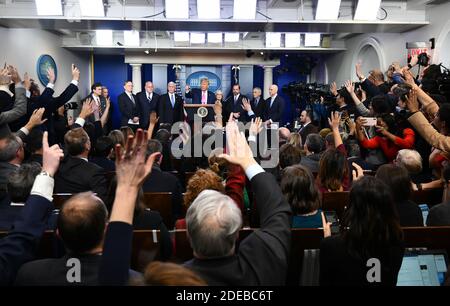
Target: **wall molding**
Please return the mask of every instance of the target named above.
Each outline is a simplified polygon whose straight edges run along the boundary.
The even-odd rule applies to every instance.
[[[385,72],[387,68],[386,61],[386,56],[384,51],[383,46],[379,41],[379,40],[374,37],[370,36],[362,40],[358,45],[353,54],[351,72],[350,79],[351,81],[354,77],[356,72],[355,71],[355,66],[359,58],[359,56],[361,52],[365,47],[369,46],[373,48],[377,54],[380,65],[380,69]]]

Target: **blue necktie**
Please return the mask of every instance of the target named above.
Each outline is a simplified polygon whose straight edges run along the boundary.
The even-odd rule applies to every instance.
[[[171,94],[170,97],[171,102],[173,109],[175,104],[175,103],[173,94]]]

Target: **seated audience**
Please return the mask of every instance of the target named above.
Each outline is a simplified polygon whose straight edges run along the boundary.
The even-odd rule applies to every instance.
[[[144,273],[144,280],[142,285],[151,286],[207,286],[206,282],[197,275],[191,270],[179,265],[173,263],[153,262],[148,265]]]
[[[66,133],[64,138],[65,142],[65,150],[67,151],[67,155],[62,162],[55,176],[55,193],[78,193],[88,191],[92,191],[99,197],[106,200],[107,192],[107,182],[102,168],[88,161],[88,158],[91,147],[90,139],[87,133],[81,128],[75,128]]]
[[[42,165],[42,142],[43,132],[40,128],[35,128],[30,131],[30,133],[26,139],[26,150],[31,154],[25,162],[30,163],[35,162],[41,165]]]
[[[444,188],[443,198],[443,202],[430,208],[426,222],[427,226],[450,226],[450,193],[449,195],[450,187],[449,185],[450,181],[450,165],[445,165],[443,172],[442,177]]]
[[[289,138],[288,141],[289,144],[294,145],[292,146],[299,148],[303,153],[303,139],[306,139],[306,137],[304,138],[298,133],[292,133]]]
[[[422,158],[418,152],[414,150],[407,149],[403,149],[398,152],[396,159],[394,160],[394,164],[405,167],[408,172],[412,182],[415,184],[425,183],[431,180],[426,174],[423,174]]]
[[[279,166],[280,170],[282,170],[290,166],[292,166],[300,163],[302,158],[301,153],[302,153],[300,149],[290,144],[284,144],[280,149],[279,162]]]
[[[111,172],[115,171],[115,164],[110,158],[113,151],[114,145],[113,140],[109,137],[103,136],[98,138],[91,156],[89,159],[89,162],[93,163],[102,168],[106,172]]]
[[[291,206],[293,215],[292,222],[292,228],[320,228],[325,227],[325,221],[323,213],[319,206],[321,206],[320,199],[313,175],[306,167],[299,165],[296,165],[285,168],[282,173],[281,189],[287,201]]]
[[[377,169],[376,176],[378,178],[389,186],[397,211],[399,217],[400,225],[406,227],[423,226],[424,223],[421,210],[418,205],[410,200],[412,192],[411,180],[407,170],[403,167],[391,164],[386,164]]]
[[[309,134],[306,139],[304,146],[304,150],[306,155],[302,157],[300,164],[306,167],[313,173],[317,173],[319,170],[319,161],[325,146],[323,138],[316,134]]]
[[[7,195],[7,181],[9,177],[21,164],[24,158],[24,150],[22,140],[18,137],[10,133],[9,135],[0,139],[0,200],[5,198]]]
[[[375,177],[364,177],[356,181],[356,177],[350,193],[350,203],[341,224],[343,232],[338,235],[325,238],[321,243],[320,250],[320,285],[327,286],[396,286],[397,278],[402,262],[404,252],[402,232],[395,209],[395,205],[387,185]],[[370,267],[367,261],[372,258],[379,259],[381,266],[381,273],[380,282],[370,283],[367,277]]]

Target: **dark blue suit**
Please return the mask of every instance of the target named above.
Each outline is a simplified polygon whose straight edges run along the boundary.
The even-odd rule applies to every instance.
[[[52,203],[43,197],[35,195],[30,195],[23,210],[14,223],[14,229],[8,235],[0,240],[0,285],[7,285],[13,282],[18,270],[24,263],[34,259],[35,255],[35,251],[41,237],[46,227],[48,217],[49,217],[53,207]]]
[[[278,95],[277,95],[272,105],[271,104],[271,97],[269,97],[266,101],[267,117],[266,115],[267,120],[271,119],[274,123],[278,122],[280,126],[283,119],[283,115],[284,111],[285,103],[284,99]]]
[[[147,129],[149,125],[150,113],[153,112],[157,112],[158,110],[158,100],[160,96],[156,93],[152,93],[152,98],[151,100],[147,99],[147,95],[145,90],[136,95],[138,107],[139,111],[140,125],[142,128]]]
[[[192,104],[201,104],[202,98],[202,93],[201,89],[197,88],[192,88],[190,91],[185,94],[186,99],[187,98],[191,98],[192,100]],[[207,91],[208,95],[207,96],[207,104],[214,104],[216,100],[216,97],[214,93],[210,91]]]

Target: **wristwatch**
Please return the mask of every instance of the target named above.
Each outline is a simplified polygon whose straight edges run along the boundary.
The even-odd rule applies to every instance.
[[[40,175],[47,176],[53,178],[53,176],[48,173],[48,172],[44,170],[42,171],[41,171]]]

